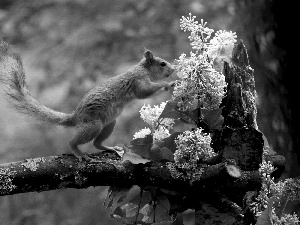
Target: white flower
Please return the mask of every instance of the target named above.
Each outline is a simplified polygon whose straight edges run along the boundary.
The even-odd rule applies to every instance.
[[[142,129],[134,134],[134,138],[132,139],[143,138],[145,137],[149,134],[151,134],[151,130],[149,128],[145,128],[143,129]]]
[[[199,160],[204,159],[204,160],[209,158],[215,155],[215,154],[212,148],[210,147],[211,139],[210,135],[203,133],[201,128],[197,128],[196,130],[192,131],[186,131],[182,134],[178,136],[178,137],[175,141],[177,146],[177,150],[174,154],[174,159],[179,165],[183,164],[186,168],[188,163],[192,167],[198,164]]]
[[[162,126],[159,127],[159,128],[154,131],[153,136],[154,143],[155,143],[164,139],[170,136],[170,134],[169,130]]]
[[[152,108],[148,103],[147,107],[145,104],[141,109],[140,112],[141,117],[149,126],[149,128],[146,128],[141,130],[134,135],[134,139],[139,138],[145,137],[147,135],[152,133],[153,137],[154,143],[163,139],[169,136],[170,136],[170,134],[169,130],[172,129],[174,123],[174,119],[168,118],[159,118],[165,107],[167,103],[168,102],[163,102],[159,105],[154,105]]]
[[[198,51],[202,51],[202,49],[207,47],[206,44],[211,35],[214,30],[206,27],[206,22],[204,22],[201,18],[201,23],[198,23],[198,21],[195,21],[196,16],[192,16],[191,12],[190,14],[189,12],[189,17],[184,17],[184,15],[180,21],[180,25],[181,29],[185,32],[190,30],[190,36],[188,37],[191,42],[191,44],[192,48],[198,50]]]
[[[177,82],[173,93],[173,99],[175,99],[179,102],[178,105],[180,109],[185,110],[194,106],[195,99],[197,100],[198,107],[209,109],[213,109],[218,108],[225,93],[226,82],[224,76],[213,68],[213,59],[219,55],[226,55],[231,54],[233,45],[236,41],[236,34],[232,32],[222,31],[217,31],[212,39],[211,37],[213,30],[206,27],[206,23],[204,23],[202,19],[200,24],[195,19],[196,17],[189,14],[189,17],[183,17],[180,21],[182,30],[186,31],[190,31],[189,39],[193,48],[197,52],[190,52],[190,56],[188,57],[183,53],[176,62],[176,70],[180,73],[182,78],[180,82]]]

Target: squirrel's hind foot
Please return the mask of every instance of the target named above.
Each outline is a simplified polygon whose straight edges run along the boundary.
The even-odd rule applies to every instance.
[[[111,147],[105,146],[101,146],[101,148],[99,150],[103,152],[114,152],[112,153],[116,154],[121,157],[123,156],[124,152],[123,148],[118,146]]]
[[[85,153],[81,153],[80,155],[76,154],[74,154],[79,161],[79,162],[88,161],[92,161],[93,159],[93,158],[89,156],[89,155]]]
[[[77,146],[72,146],[71,144],[73,154],[76,156],[79,161],[79,162],[86,161],[90,161],[93,159],[86,153],[84,153],[79,150]]]

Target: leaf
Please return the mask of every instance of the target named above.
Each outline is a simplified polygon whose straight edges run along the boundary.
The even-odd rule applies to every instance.
[[[175,132],[173,133],[168,137],[163,140],[164,144],[164,148],[165,147],[171,150],[172,154],[173,152],[174,154],[177,149],[177,146],[175,142],[175,141],[179,135],[183,133],[184,132]]]
[[[135,185],[130,188],[131,189],[127,188],[120,189],[118,188],[112,188],[110,192],[108,193],[107,198],[110,200],[105,200],[105,202],[104,204],[106,208],[109,213],[114,215],[114,214],[118,215],[122,217],[121,215],[125,215],[125,211],[123,210],[123,206],[127,204],[137,196],[140,196],[141,190],[139,186]]]
[[[169,217],[170,203],[168,199],[165,195],[159,195],[158,200],[156,207],[156,210],[160,212],[155,215],[160,218],[156,218],[162,221],[166,218],[166,215],[169,219]]]
[[[183,133],[181,132],[175,132],[166,138],[161,141],[154,144],[153,145],[150,151],[150,156],[151,160],[156,161],[165,161],[174,162],[174,155],[173,153],[177,150],[177,146],[176,145],[175,140],[178,136],[179,135]]]
[[[144,138],[139,138],[132,140],[128,146],[124,146],[124,153],[122,159],[123,163],[124,162],[127,160],[134,164],[138,164],[140,163],[144,164],[151,161],[150,151],[152,146],[153,141],[153,137],[152,135],[148,135]]]
[[[224,108],[217,108],[212,110],[202,109],[204,118],[203,119],[207,125],[208,125],[210,129],[216,129],[220,128],[224,121],[224,117],[222,115],[222,109]]]
[[[273,203],[275,199],[275,197],[270,197],[272,198],[269,198],[267,207],[257,219],[257,221],[256,225],[273,225],[272,214],[272,209]]]
[[[117,216],[116,215],[122,218],[124,218],[126,215],[124,210],[123,210],[119,207],[118,207],[114,210],[113,215],[113,216]]]
[[[156,144],[157,147],[162,148],[164,147],[169,149],[172,153],[175,153],[176,149],[177,151],[177,146],[175,142],[175,141],[179,135],[183,133],[184,132],[175,132],[173,133],[168,137],[164,139],[157,143]]]
[[[182,214],[179,214],[175,217],[177,218],[173,221],[172,225],[184,225],[183,220]]]
[[[170,209],[170,203],[168,198],[166,194],[159,189],[154,187],[149,186],[142,190],[139,186],[135,185],[130,188],[124,188],[122,189],[114,187],[110,188],[105,202],[105,206],[111,206],[105,208],[110,214],[113,218],[124,224],[132,224],[136,222],[139,224],[151,224],[154,222],[162,224],[172,224],[173,218],[169,215]]]
[[[107,208],[112,206],[112,191],[113,193],[112,187],[109,187],[107,195],[103,204],[105,206],[106,210]]]
[[[163,222],[171,222],[173,221],[171,216],[169,215],[170,205],[170,204],[167,197],[164,195],[159,195],[158,197],[157,195],[157,200],[155,205],[153,204],[148,204],[143,207],[140,212],[145,215],[144,216],[143,221],[146,222],[156,222],[154,223]]]
[[[127,203],[120,208],[124,211],[124,215],[123,217],[132,224],[137,220],[137,221],[141,221],[145,217],[144,216],[140,211],[139,209],[143,208],[143,207],[151,202],[151,195],[148,191],[143,191],[141,196],[141,189],[137,186],[131,190],[129,191],[127,196],[125,200],[124,198],[124,204],[125,202]],[[138,213],[138,218],[137,216]]]
[[[124,153],[122,158],[122,162],[124,162],[128,160],[129,161],[133,164],[144,164],[151,161],[151,160],[143,158],[139,155],[134,153],[134,152],[131,151],[131,149],[124,147],[125,152]]]
[[[121,207],[123,211],[124,209],[125,213],[125,217],[128,218],[132,217],[136,217],[136,216],[138,212],[138,208],[139,208],[137,204],[129,203]]]
[[[195,210],[193,210],[189,209],[185,211],[181,214],[183,219],[183,223],[184,225],[188,225],[197,224],[198,220],[197,222],[197,216]]]
[[[140,213],[142,213],[144,215],[142,220],[143,222],[147,222],[150,223],[154,221],[154,208],[152,204],[149,203],[145,205],[140,211]]]
[[[111,215],[111,217],[115,219],[121,224],[129,224],[127,220],[126,221],[123,217],[119,217],[121,216],[114,214],[116,215]]]
[[[162,160],[165,160],[170,162],[174,162],[174,156],[173,152],[169,149],[165,147],[164,147],[160,149],[162,154]]]
[[[108,193],[104,202],[104,206],[107,208],[112,206],[114,199],[117,198],[122,197],[120,196],[116,196],[119,195],[121,192],[126,193],[129,189],[114,187],[110,187],[108,191]]]
[[[169,118],[165,116],[167,115],[167,114],[173,111],[176,111],[177,107],[178,109],[177,102],[178,101],[174,101],[170,100],[172,101],[167,101],[166,105],[165,105],[164,109],[161,114],[160,117],[161,118]]]
[[[178,109],[177,102],[173,101],[168,101],[166,105],[159,118],[159,119],[162,118],[166,118],[179,119],[180,117],[180,111],[178,111]]]
[[[145,135],[147,136],[143,138],[137,138],[131,141],[130,144],[130,145],[135,147],[138,146],[142,146],[140,147],[151,145],[153,142],[153,136],[151,134],[147,134],[149,135]]]
[[[125,223],[129,225],[134,224],[146,224],[144,225],[148,224],[146,225],[150,224],[149,225],[152,223],[141,223],[143,216],[142,214],[138,214],[138,216],[135,215],[131,217],[127,216],[126,219],[127,223]]]
[[[182,117],[180,118],[183,122],[192,124],[197,125],[199,122],[199,108],[198,108],[191,110],[181,111],[181,113]]]
[[[160,148],[156,146],[156,147],[151,149],[151,151],[150,155],[152,160],[157,162],[164,161],[174,162],[174,154],[168,148],[164,147]]]
[[[198,111],[193,110],[189,110],[183,111],[179,110],[178,106],[176,101],[168,101],[164,109],[159,118],[159,119],[164,118],[169,118],[177,120],[180,120],[186,123],[195,124],[199,121]]]
[[[104,204],[106,211],[108,211],[111,215],[114,214],[115,210],[122,204],[120,204],[127,195],[129,190],[131,189],[127,188],[124,188],[110,187],[109,191],[108,192],[107,196],[104,202]]]
[[[127,204],[129,202],[137,196],[140,196],[141,190],[141,188],[137,185],[135,185],[131,187],[127,193],[126,197],[123,199],[122,204],[123,205]]]
[[[152,199],[150,192],[146,191],[142,191],[140,187],[135,185],[130,188],[126,188],[122,189],[113,187],[109,189],[107,199],[110,199],[105,201],[105,206],[110,206],[105,208],[110,214],[111,216],[124,224],[133,224],[137,219],[141,221],[145,217],[137,210],[149,203]]]
[[[130,202],[137,205],[140,204],[142,206],[143,206],[150,202],[152,199],[151,193],[147,191],[143,190],[142,195],[143,196],[138,195],[140,196],[135,196]]]

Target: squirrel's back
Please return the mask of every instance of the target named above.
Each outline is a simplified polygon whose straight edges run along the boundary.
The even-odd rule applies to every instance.
[[[18,111],[31,117],[37,121],[46,122],[66,126],[74,126],[93,121],[99,120],[104,124],[108,123],[115,119],[122,111],[125,105],[133,99],[149,97],[159,89],[168,85],[167,83],[156,86],[152,81],[157,81],[169,76],[174,72],[172,65],[163,59],[156,57],[148,50],[145,50],[144,57],[141,61],[126,72],[117,76],[113,77],[102,84],[89,91],[83,98],[73,113],[69,114],[55,111],[45,106],[31,96],[28,90],[25,78],[25,74],[20,56],[12,52],[7,44],[1,41],[0,46],[0,79],[6,86],[5,91],[11,105]]]

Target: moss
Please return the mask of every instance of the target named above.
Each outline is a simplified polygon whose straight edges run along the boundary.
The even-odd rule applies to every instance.
[[[8,170],[10,169],[5,169],[1,168],[0,171],[0,193],[1,195],[5,195],[11,193],[16,187],[13,183],[13,177],[15,174],[15,172],[13,171]]]
[[[175,179],[182,177],[184,178],[185,177],[183,173],[178,171],[176,165],[173,163],[168,163],[167,161],[166,165],[170,172],[171,176]]]
[[[77,183],[80,187],[81,186],[87,182],[87,178],[83,176],[78,173],[76,173],[75,178],[76,185]]]
[[[45,159],[43,158],[36,158],[32,159],[26,159],[24,163],[20,164],[23,166],[27,169],[31,170],[32,171],[36,171],[38,169],[39,165],[39,163],[41,163],[45,162]]]

